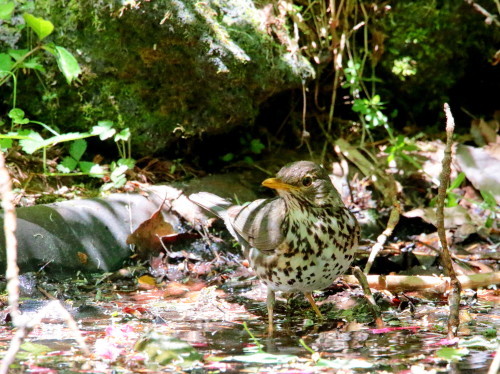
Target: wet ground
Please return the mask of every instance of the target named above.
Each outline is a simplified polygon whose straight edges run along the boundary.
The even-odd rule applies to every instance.
[[[462,322],[459,339],[452,341],[446,340],[446,304],[442,298],[426,299],[408,296],[409,303],[394,303],[394,295],[380,294],[377,299],[384,307],[385,330],[374,328],[370,314],[366,309],[359,289],[340,284],[316,296],[322,311],[327,317],[323,322],[317,319],[301,296],[288,301],[278,300],[276,311],[276,332],[271,338],[266,333],[265,289],[250,277],[232,278],[222,285],[211,285],[203,281],[166,282],[157,284],[149,276],[117,280],[100,275],[95,277],[80,278],[66,284],[41,284],[36,287],[61,297],[66,294],[64,305],[74,316],[92,353],[89,358],[82,355],[72,333],[55,308],[30,335],[18,356],[12,372],[49,373],[92,373],[169,372],[216,373],[249,372],[309,373],[324,372],[363,373],[486,373],[499,343],[500,313],[497,290],[490,290],[467,294],[463,299]],[[25,313],[34,313],[43,306],[57,301],[42,301],[35,294],[23,301],[22,307]],[[0,350],[6,350],[14,332],[7,322],[0,327]]]

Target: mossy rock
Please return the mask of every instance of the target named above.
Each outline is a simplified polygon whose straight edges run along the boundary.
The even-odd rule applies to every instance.
[[[123,2],[40,0],[35,3],[34,14],[50,20],[55,26],[55,33],[48,38],[73,52],[83,69],[80,85],[68,86],[51,59],[45,76],[49,84],[41,85],[35,76],[24,76],[19,79],[18,100],[30,117],[49,124],[64,131],[87,130],[99,120],[111,120],[120,127],[132,129],[135,156],[165,150],[180,137],[188,137],[207,132],[214,133],[227,131],[238,125],[251,124],[257,115],[259,104],[276,92],[295,87],[314,75],[314,70],[304,57],[290,54],[285,47],[266,30],[266,11],[249,0],[226,0],[201,2],[169,0],[139,2],[132,6],[123,6]]]

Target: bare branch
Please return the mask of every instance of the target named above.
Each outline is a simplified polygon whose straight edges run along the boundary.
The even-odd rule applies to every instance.
[[[16,327],[18,318],[20,314],[19,309],[19,281],[18,277],[19,271],[17,264],[17,240],[15,234],[16,226],[17,222],[15,208],[13,203],[12,188],[12,183],[5,162],[4,154],[0,150],[0,194],[2,201],[1,205],[4,211],[4,225],[5,241],[7,265],[6,273],[7,285],[9,308],[9,312],[12,318],[13,323]]]
[[[437,209],[437,229],[442,249],[441,260],[447,276],[450,277],[452,289],[449,296],[448,301],[450,308],[450,313],[448,321],[448,337],[452,338],[457,335],[459,324],[459,310],[461,286],[452,265],[452,260],[449,251],[444,223],[444,205],[447,189],[450,182],[451,165],[452,157],[452,140],[455,124],[449,105],[445,102],[444,109],[446,116],[446,132],[447,138],[446,143],[440,176],[440,185],[438,190]]]
[[[451,287],[451,279],[448,277],[426,276],[381,275],[367,275],[368,287],[380,290],[387,290],[393,292],[428,290],[441,294],[449,291]],[[489,273],[484,273],[468,275],[461,275],[457,277],[463,287],[470,289],[476,289],[496,284],[500,286],[500,272],[491,272]],[[347,283],[352,284],[359,284],[355,276],[346,275],[341,278]]]
[[[370,270],[375,259],[377,255],[384,245],[387,240],[392,234],[395,227],[399,221],[401,212],[401,205],[399,201],[394,197],[393,209],[392,210],[385,230],[378,236],[377,241],[373,246],[371,250],[370,255],[366,264],[364,271],[365,274],[369,274]]]
[[[371,308],[373,316],[374,316],[377,328],[384,328],[384,323],[381,317],[381,312],[380,308],[376,303],[374,298],[372,294],[365,274],[361,270],[357,265],[353,270],[354,275],[357,279],[363,290],[364,295],[368,302]]]

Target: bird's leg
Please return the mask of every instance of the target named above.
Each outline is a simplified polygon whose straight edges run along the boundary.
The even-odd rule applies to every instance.
[[[318,317],[322,318],[323,316],[321,312],[317,306],[313,297],[312,298],[312,293],[308,292],[304,292],[304,295],[311,305],[313,309],[316,313]]]
[[[273,318],[273,313],[275,301],[275,292],[268,287],[267,292],[267,299],[268,319],[268,335],[272,335],[274,331]]]

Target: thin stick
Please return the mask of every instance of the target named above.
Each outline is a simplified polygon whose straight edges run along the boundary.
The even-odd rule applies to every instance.
[[[19,278],[18,280],[19,269],[17,265],[17,241],[15,233],[17,223],[16,216],[15,207],[13,203],[12,184],[8,170],[6,168],[4,154],[0,150],[0,196],[2,201],[1,205],[4,211],[4,226],[7,266],[6,273],[8,297],[9,306],[9,310],[14,326],[16,326],[20,314],[19,309]]]
[[[442,170],[440,174],[440,185],[438,190],[437,209],[437,228],[442,250],[441,257],[442,263],[446,273],[450,278],[451,286],[451,291],[448,300],[450,311],[448,322],[448,338],[453,338],[457,335],[459,326],[459,312],[461,285],[452,266],[452,261],[448,246],[444,224],[444,203],[446,195],[446,191],[450,181],[452,153],[452,140],[455,124],[449,105],[445,102],[444,107],[446,118],[446,133],[447,137],[442,166]]]
[[[367,278],[369,287],[380,290],[387,290],[392,292],[430,290],[434,293],[444,293],[449,291],[451,287],[451,279],[448,277],[426,276],[383,275],[368,275]],[[494,272],[457,276],[463,288],[471,289],[477,289],[482,287],[486,287],[490,285],[500,285],[500,271]],[[341,277],[343,281],[349,284],[359,284],[355,276],[345,275]]]
[[[388,238],[391,236],[395,227],[399,221],[400,217],[401,209],[401,205],[394,196],[393,210],[392,209],[386,228],[383,233],[378,236],[377,241],[373,246],[371,250],[370,255],[367,262],[365,266],[364,273],[369,274],[371,268],[376,256],[383,247]]]
[[[15,236],[16,224],[16,214],[13,202],[11,178],[5,164],[4,154],[0,150],[0,196],[2,200],[2,207],[4,211],[4,226],[7,267],[6,273],[9,308],[9,312],[11,316],[13,325],[18,329],[0,365],[0,374],[7,374],[10,366],[13,363],[22,343],[35,326],[37,326],[50,308],[55,303],[62,317],[74,335],[84,354],[89,355],[90,351],[74,320],[67,310],[63,307],[60,301],[53,301],[39,311],[34,318],[25,319],[19,310],[19,269],[17,263],[17,241]]]
[[[19,269],[17,265],[17,241],[15,236],[16,224],[16,216],[12,193],[12,184],[9,173],[6,167],[4,155],[0,150],[0,196],[2,200],[1,204],[4,211],[4,226],[7,268],[6,271],[9,311],[14,326],[19,327],[20,322],[19,301],[19,279],[18,277]],[[25,329],[22,326],[18,331],[0,365],[0,374],[7,374],[10,364],[12,363],[26,333]]]
[[[7,374],[9,370],[9,366],[14,362],[16,354],[19,350],[22,343],[27,335],[29,334],[30,330],[24,326],[21,326],[17,331],[10,343],[9,347],[2,360],[0,367],[0,374]]]
[[[486,17],[485,22],[485,23],[489,25],[493,23],[494,24],[498,27],[500,27],[500,22],[497,18],[497,16],[491,14],[484,8],[478,4],[471,0],[465,0],[465,2],[469,4],[480,13],[484,16]],[[498,2],[497,5],[498,7]]]
[[[384,323],[381,317],[381,312],[380,308],[376,303],[372,294],[365,275],[357,265],[353,270],[354,275],[357,279],[363,290],[364,295],[368,302],[371,308],[373,316],[374,316],[377,328],[384,328]]]
[[[498,374],[498,373],[500,369],[500,345],[499,345],[495,354],[495,356],[492,362],[488,371],[488,374]]]

